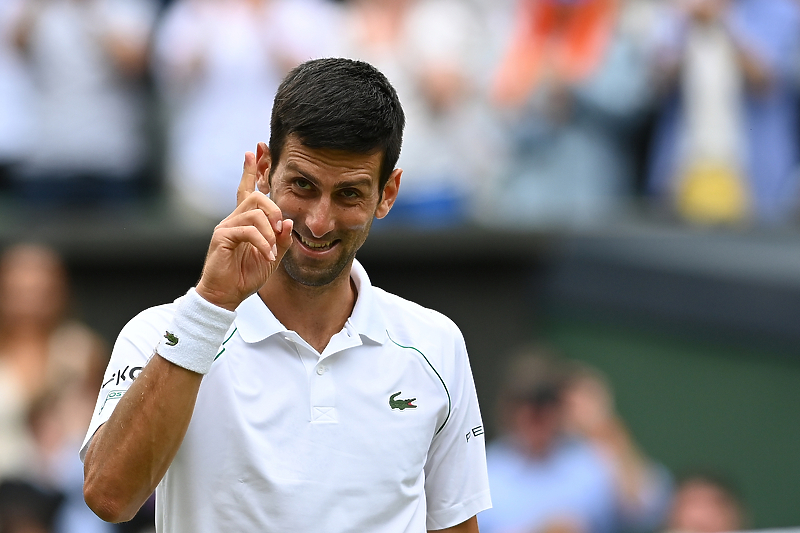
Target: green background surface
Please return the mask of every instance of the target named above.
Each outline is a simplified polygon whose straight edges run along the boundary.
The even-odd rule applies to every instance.
[[[587,362],[607,374],[615,390],[617,408],[644,452],[665,465],[675,474],[697,467],[710,468],[728,476],[740,490],[749,514],[749,526],[756,528],[785,527],[800,525],[800,363],[800,357],[750,346],[744,347],[718,340],[713,341],[616,325],[564,318],[551,320],[542,332],[544,337],[567,356]]]

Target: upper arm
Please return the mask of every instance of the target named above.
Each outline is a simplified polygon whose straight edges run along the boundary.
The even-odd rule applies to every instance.
[[[474,516],[462,523],[452,527],[441,530],[435,530],[439,532],[458,533],[479,533],[477,517],[478,516]],[[429,533],[434,533],[430,531],[429,531]]]
[[[441,352],[450,355],[431,359],[445,385],[452,407],[446,423],[434,437],[429,450],[425,468],[425,489],[427,500],[427,528],[434,530],[462,523],[479,512],[491,507],[486,463],[483,428],[474,382],[462,336],[453,324],[449,333],[449,346],[443,345]]]
[[[114,345],[110,359],[99,391],[97,400],[86,436],[80,450],[81,460],[86,455],[89,445],[97,434],[100,427],[107,422],[119,401],[138,377],[150,359],[164,329],[169,323],[171,315],[169,306],[160,306],[156,308],[152,308],[138,315],[123,328]]]

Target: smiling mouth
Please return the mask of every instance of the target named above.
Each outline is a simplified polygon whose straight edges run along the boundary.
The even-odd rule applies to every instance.
[[[302,244],[306,247],[312,250],[317,251],[324,251],[329,249],[333,247],[339,240],[334,240],[322,242],[321,243],[309,241],[299,234],[295,232],[295,235]]]

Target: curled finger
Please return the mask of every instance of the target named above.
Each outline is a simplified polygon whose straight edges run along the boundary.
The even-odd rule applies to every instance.
[[[240,226],[219,228],[215,233],[222,239],[228,242],[231,249],[235,248],[244,243],[252,244],[266,260],[273,261],[277,258],[276,250],[276,246],[267,239],[255,226],[249,225],[244,226]]]

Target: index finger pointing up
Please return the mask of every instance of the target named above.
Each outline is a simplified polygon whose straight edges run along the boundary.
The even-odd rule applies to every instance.
[[[256,174],[257,170],[255,153],[247,151],[249,152],[246,152],[241,180],[237,190],[237,206],[241,204],[249,195],[255,191],[256,183]]]

